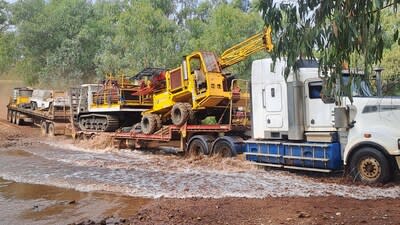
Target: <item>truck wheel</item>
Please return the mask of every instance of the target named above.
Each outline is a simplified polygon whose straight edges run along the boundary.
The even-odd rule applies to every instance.
[[[156,130],[158,130],[162,128],[162,120],[160,115],[154,115],[156,122]]]
[[[217,155],[223,157],[233,157],[235,156],[239,153],[243,152],[243,140],[241,137],[235,136],[224,136],[217,138],[213,144],[212,151],[212,155]]]
[[[391,179],[392,175],[392,170],[390,164],[388,160],[381,152],[374,148],[370,147],[363,147],[355,152],[355,153],[351,159],[350,166],[350,174],[355,180],[360,181],[364,183],[370,184],[375,183],[386,183]]]
[[[217,155],[223,157],[232,157],[236,155],[236,154],[232,145],[228,142],[224,140],[219,140],[214,144],[213,151],[213,155]]]
[[[177,103],[172,107],[171,114],[171,119],[174,125],[180,126],[184,124],[188,119],[190,114],[188,109],[185,105],[184,103]]]
[[[16,119],[15,124],[20,125],[22,125],[22,121],[20,112],[17,112],[16,115]]]
[[[210,152],[210,148],[211,144],[214,139],[212,136],[206,135],[195,135],[190,139],[188,143],[189,143],[187,150],[187,153],[190,155],[195,155],[193,156],[202,155],[208,155]]]
[[[48,127],[46,121],[42,121],[41,124],[41,134],[44,136],[46,136],[48,132]]]
[[[150,134],[154,133],[157,127],[157,123],[156,119],[154,115],[150,114],[151,115],[145,115],[142,117],[141,126],[142,132],[145,134]]]
[[[194,110],[193,112],[192,105],[189,103],[183,103],[187,109],[188,111],[188,120],[187,118],[188,124],[199,124],[199,120],[196,116]]]
[[[48,126],[47,130],[48,128],[48,135],[52,137],[55,136],[55,128],[53,123],[49,123]]]

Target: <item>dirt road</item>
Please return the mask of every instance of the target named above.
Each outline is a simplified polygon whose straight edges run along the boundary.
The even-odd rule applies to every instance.
[[[102,193],[102,197],[87,197],[98,194],[87,189],[88,193],[61,188],[55,188],[49,192],[49,186],[43,185],[34,185],[35,195],[31,196],[32,185],[17,183],[10,185],[22,185],[26,191],[19,196],[30,195],[30,200],[23,200],[21,210],[18,214],[14,214],[17,223],[29,221],[33,224],[53,224],[56,218],[61,219],[56,224],[66,224],[70,223],[81,224],[235,224],[400,224],[400,205],[398,184],[391,184],[382,188],[378,187],[372,188],[355,185],[354,192],[360,192],[357,196],[369,196],[364,201],[349,197],[338,197],[333,194],[348,196],[350,195],[341,193],[347,190],[338,185],[333,186],[336,191],[324,196],[304,197],[283,197],[237,198],[226,197],[218,198],[201,198],[197,197],[177,198],[147,198],[133,197]],[[78,148],[67,151],[60,148],[57,154],[47,155],[53,152],[43,150],[48,139],[41,138],[37,128],[27,126],[19,127],[0,119],[0,147],[1,151],[0,172],[7,173],[8,169],[18,174],[20,179],[27,175],[22,172],[27,170],[22,167],[30,168],[34,171],[42,164],[35,164],[39,157],[46,157],[45,169],[54,171],[53,165],[62,165],[61,158],[64,163],[69,160],[80,165],[78,173],[82,174],[87,169],[100,177],[105,176],[109,179],[115,179],[109,174],[122,172],[129,177],[125,168],[128,164],[135,167],[135,161],[126,161],[117,158],[124,156],[111,151],[98,153],[85,150],[83,152]],[[277,172],[279,176],[283,176],[290,180],[294,176],[296,182],[289,186],[276,186],[277,180],[271,179],[269,185],[277,190],[257,190],[260,196],[282,192],[286,195],[301,196],[302,187],[301,182],[305,181],[315,185],[315,189],[324,189],[339,179],[302,178],[296,175]],[[174,166],[186,171],[192,168],[204,168],[205,161],[174,159],[175,156],[161,156],[145,155],[139,165],[146,168],[146,162],[153,164],[148,166],[154,171],[158,167],[167,168],[169,162],[180,163]],[[241,174],[246,174],[249,168],[237,171],[237,162],[231,161],[210,165],[218,170],[228,170],[223,173],[234,174],[238,178],[237,182],[244,182],[240,178]],[[8,168],[1,164],[6,158],[22,160],[32,158],[32,168],[24,163],[18,166],[18,161],[9,161]],[[7,201],[0,201],[0,211],[8,207],[2,204],[17,204],[17,198],[8,196]],[[380,192],[395,198],[380,197],[375,199],[368,193],[362,193],[364,189],[368,192],[376,193]],[[215,193],[220,188],[213,186],[202,186],[206,193]],[[263,183],[262,174],[275,173],[272,171],[255,171]],[[150,174],[146,174],[151,181],[153,186],[158,184],[158,180]],[[65,140],[61,138],[56,141],[54,145],[65,145]],[[39,199],[51,199],[41,205],[35,203]],[[110,169],[100,175],[96,169]],[[40,142],[42,147],[35,150],[36,142]],[[141,192],[146,196],[146,189],[153,187],[148,185]],[[224,185],[236,185],[234,179]],[[191,181],[200,183],[198,179],[205,179],[200,176]],[[127,185],[133,187],[135,180],[131,180]],[[173,159],[164,164],[163,158]],[[123,185],[124,181],[120,176],[119,185]],[[251,186],[257,189],[258,184],[254,182]],[[63,166],[60,171],[64,171],[70,167]],[[165,180],[164,184],[166,189],[170,188]],[[67,171],[70,175],[63,178],[66,179],[74,175]],[[108,184],[107,188],[112,191],[112,185]],[[325,190],[315,190],[317,194]],[[177,188],[176,196],[181,195]],[[183,189],[182,196],[188,191]],[[221,175],[220,180],[227,179]],[[80,160],[76,160],[75,156],[79,156]],[[46,179],[52,179],[50,174]],[[192,180],[188,176],[184,179]],[[137,174],[142,173],[136,169]]]

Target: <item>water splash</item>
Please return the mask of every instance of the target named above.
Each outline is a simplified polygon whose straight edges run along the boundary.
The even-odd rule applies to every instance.
[[[181,198],[197,197],[212,198],[235,197],[260,198],[266,197],[315,196],[327,196],[332,195],[359,199],[400,198],[400,187],[396,186],[387,188],[356,186],[320,182],[284,171],[265,171],[259,170],[245,161],[238,159],[228,159],[201,157],[197,158],[189,158],[171,154],[167,155],[138,151],[123,150],[118,152],[112,149],[102,150],[78,147],[67,143],[47,143],[34,144],[28,149],[23,149],[27,154],[12,154],[8,151],[0,151],[0,176],[6,179],[21,182],[51,185],[85,191],[108,191],[133,196],[156,198],[160,197]]]

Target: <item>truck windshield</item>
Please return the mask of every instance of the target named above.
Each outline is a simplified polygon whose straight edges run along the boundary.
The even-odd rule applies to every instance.
[[[352,96],[359,97],[365,97],[372,96],[374,95],[370,87],[370,84],[365,80],[361,77],[354,77],[353,80],[351,87],[352,92]],[[342,78],[344,86],[345,84],[346,86],[349,82],[350,78],[349,74],[343,74]]]
[[[214,53],[210,52],[203,52],[200,54],[202,54],[206,68],[207,71],[210,72],[220,73],[220,67],[219,67],[217,59]]]

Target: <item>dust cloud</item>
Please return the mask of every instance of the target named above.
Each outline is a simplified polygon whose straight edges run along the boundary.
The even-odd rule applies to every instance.
[[[0,78],[0,118],[5,120],[7,113],[6,107],[9,101],[9,99],[12,95],[12,92],[13,88],[17,87],[21,87],[23,84],[23,82],[18,80],[1,80]]]

